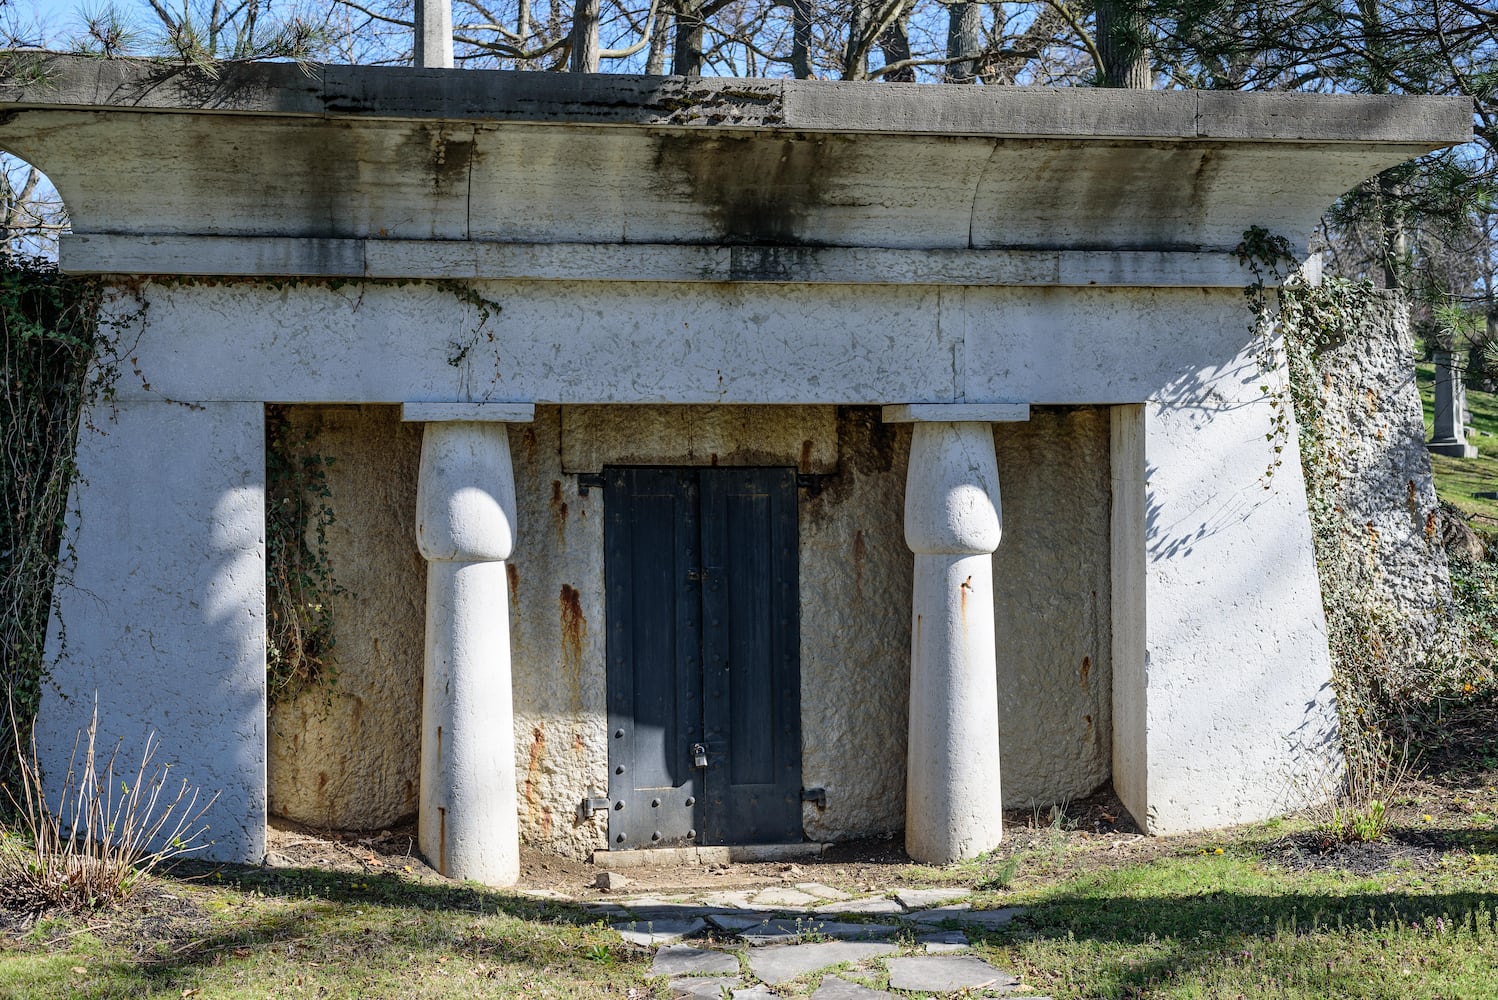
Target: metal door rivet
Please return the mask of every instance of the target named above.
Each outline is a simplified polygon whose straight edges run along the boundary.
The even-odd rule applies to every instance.
[[[655,798],[657,799],[652,799],[651,804],[652,808],[658,808],[661,803],[661,799]]]
[[[621,775],[625,773],[625,768],[622,764],[616,767],[615,772],[617,774],[621,774]]]
[[[616,739],[623,738],[625,734],[623,729],[619,729],[615,731],[614,735]]]
[[[625,836],[621,833],[616,836],[616,842],[621,843],[625,841]]]
[[[661,838],[661,834],[658,830],[652,833],[652,841],[659,841]]]
[[[695,805],[695,797],[689,797],[685,801],[685,805],[689,807]]]
[[[688,830],[686,835],[688,839],[695,839],[696,831],[692,829]]]
[[[624,800],[620,800],[615,803],[614,807],[615,811],[624,809]]]

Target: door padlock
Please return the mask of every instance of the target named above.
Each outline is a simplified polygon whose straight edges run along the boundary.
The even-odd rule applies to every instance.
[[[694,763],[694,767],[699,768],[706,768],[708,764],[707,749],[705,745],[701,743],[697,743],[692,746],[691,751],[693,755]]]

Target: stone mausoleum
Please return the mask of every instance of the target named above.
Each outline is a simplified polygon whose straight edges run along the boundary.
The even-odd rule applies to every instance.
[[[375,828],[418,816],[421,849],[443,873],[501,884],[515,879],[520,841],[568,854],[830,841],[903,829],[912,857],[942,863],[997,844],[1003,808],[1051,804],[1112,785],[1142,828],[1163,834],[1273,815],[1336,745],[1326,638],[1295,436],[1275,421],[1280,372],[1262,362],[1233,249],[1254,225],[1305,247],[1316,218],[1338,195],[1381,169],[1469,136],[1465,99],[1063,90],[259,65],[219,70],[41,55],[9,57],[0,145],[46,170],[70,208],[61,266],[114,282],[125,373],[80,436],[72,582],[55,595],[53,683],[38,718],[44,763],[55,776],[97,699],[103,735],[137,743],[154,728],[180,776],[220,795],[210,814],[214,858],[258,862],[273,813],[331,828]],[[331,687],[266,710],[266,413],[327,470],[338,677]]]

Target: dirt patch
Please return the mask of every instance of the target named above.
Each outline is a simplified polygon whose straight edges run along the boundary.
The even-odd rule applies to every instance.
[[[1293,871],[1334,870],[1369,876],[1398,866],[1423,870],[1436,868],[1448,849],[1427,839],[1404,838],[1368,843],[1344,843],[1313,833],[1304,833],[1277,841],[1267,846],[1262,855],[1266,863]]]

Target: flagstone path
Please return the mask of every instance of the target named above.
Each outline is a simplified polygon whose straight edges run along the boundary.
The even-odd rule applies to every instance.
[[[967,929],[992,930],[1006,925],[1024,913],[1023,907],[973,910],[968,889],[902,889],[880,896],[860,899],[816,882],[757,889],[662,896],[635,896],[578,905],[606,919],[627,942],[656,949],[651,974],[670,978],[667,995],[675,1000],[743,1000],[798,997],[813,1000],[898,1000],[912,996],[1015,997],[1050,1000],[1030,992],[1018,977],[970,953]]]

